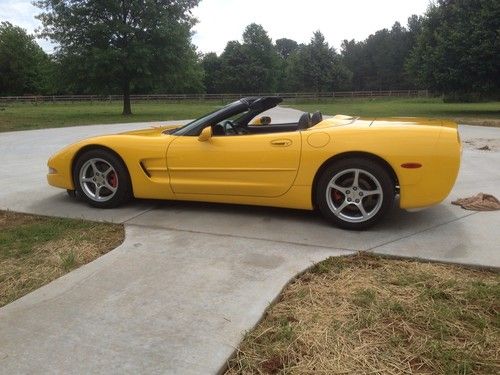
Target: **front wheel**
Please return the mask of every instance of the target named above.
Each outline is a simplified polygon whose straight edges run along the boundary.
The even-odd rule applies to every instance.
[[[100,208],[111,208],[116,207],[128,201],[131,197],[131,186],[128,172],[123,162],[115,155],[108,151],[100,149],[85,151],[78,159],[75,164],[73,175],[77,195],[81,197],[91,205]]]
[[[393,206],[395,194],[394,182],[388,172],[380,164],[369,159],[357,158],[340,160],[327,167],[319,179],[316,191],[316,201],[320,210],[325,217],[339,227],[346,229],[357,230],[365,229],[379,222]]]

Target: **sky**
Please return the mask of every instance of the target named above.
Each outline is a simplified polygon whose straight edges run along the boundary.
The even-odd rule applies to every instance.
[[[383,28],[390,28],[397,20],[404,26],[412,14],[424,14],[430,0],[202,0],[197,8],[193,9],[193,15],[199,20],[194,29],[193,42],[201,53],[214,52],[220,54],[229,40],[240,40],[245,27],[254,22],[262,25],[273,40],[285,37],[295,40],[300,43],[308,43],[314,31],[320,30],[332,46],[339,49],[343,39],[363,40],[376,31]],[[34,17],[41,11],[31,4],[31,0],[0,0],[0,21],[7,21],[24,28],[31,34],[41,25]],[[52,52],[53,46],[49,41],[37,40],[46,52]]]

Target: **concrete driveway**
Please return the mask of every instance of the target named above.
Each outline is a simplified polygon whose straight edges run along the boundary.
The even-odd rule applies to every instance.
[[[451,205],[453,199],[483,192],[500,196],[500,129],[465,126],[460,127],[464,148],[462,167],[457,184],[447,200],[434,208],[414,213],[395,209],[384,223],[366,232],[349,232],[331,227],[315,213],[280,209],[194,203],[138,201],[117,210],[96,210],[68,198],[65,192],[47,186],[45,182],[46,162],[49,155],[69,142],[92,135],[144,127],[151,124],[122,124],[19,132],[0,134],[0,208],[39,214],[104,220],[125,223],[127,238],[123,245],[97,260],[0,309],[0,372],[11,373],[216,373],[237,345],[243,333],[255,325],[266,307],[296,273],[327,257],[350,254],[360,250],[448,262],[500,267],[500,212],[470,212]],[[279,118],[298,117],[296,111],[280,108],[272,114]],[[488,144],[491,151],[477,150]]]

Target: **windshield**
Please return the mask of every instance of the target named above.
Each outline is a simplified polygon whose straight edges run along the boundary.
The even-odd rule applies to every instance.
[[[197,129],[200,125],[208,123],[218,118],[221,114],[227,112],[232,107],[236,108],[235,109],[241,105],[241,101],[237,101],[215,110],[187,124],[179,128],[174,129],[173,131],[171,130],[170,134],[177,135],[188,135],[192,129]]]

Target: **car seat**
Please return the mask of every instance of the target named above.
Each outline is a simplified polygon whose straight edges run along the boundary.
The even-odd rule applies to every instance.
[[[317,111],[312,115],[311,120],[311,126],[314,126],[322,121],[323,121],[323,117],[321,112],[319,111]]]
[[[299,130],[303,130],[309,128],[311,125],[311,118],[310,113],[306,112],[302,114],[299,120],[297,128]]]

